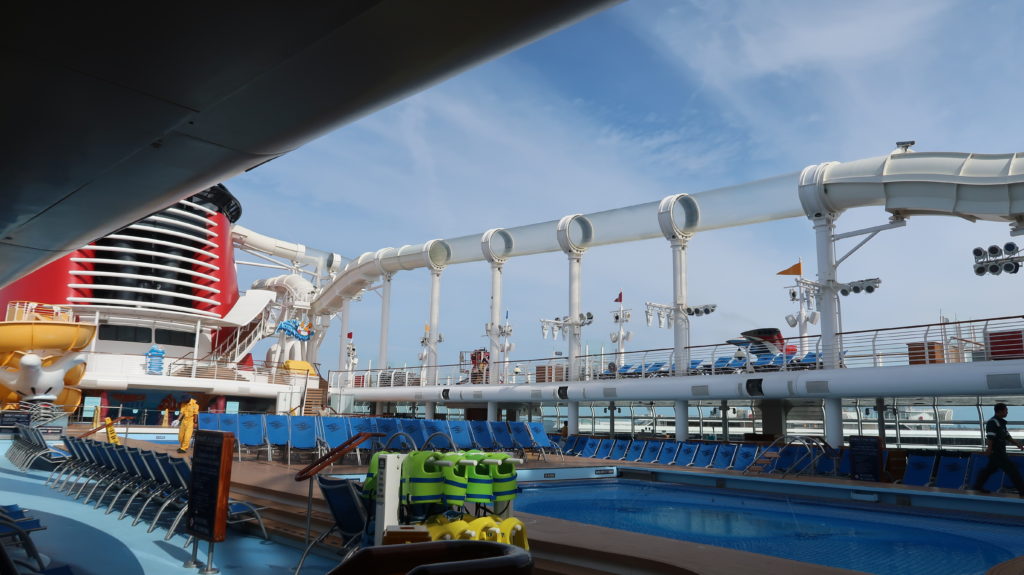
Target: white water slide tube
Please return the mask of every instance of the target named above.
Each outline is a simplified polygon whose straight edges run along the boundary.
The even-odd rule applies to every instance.
[[[330,314],[385,274],[425,267],[439,269],[451,264],[507,258],[563,250],[579,250],[595,246],[669,236],[681,232],[698,232],[802,216],[814,218],[856,207],[883,205],[886,211],[900,217],[922,214],[957,216],[972,220],[1006,221],[1019,226],[1024,219],[1024,154],[982,154],[935,152],[914,153],[898,150],[889,155],[844,163],[831,162],[807,167],[801,172],[693,194],[680,194],[658,201],[513,228],[490,230],[484,233],[369,252],[350,262],[312,303],[313,314]],[[566,230],[564,245],[559,243],[559,225]]]
[[[300,244],[288,242],[259,233],[234,223],[231,229],[234,244],[244,249],[255,251],[289,260],[297,264],[310,265],[316,267],[318,274],[332,274],[340,270],[345,259],[337,253],[326,252]]]

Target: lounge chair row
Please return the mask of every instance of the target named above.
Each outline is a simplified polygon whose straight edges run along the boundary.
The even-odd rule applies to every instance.
[[[783,474],[805,474],[848,477],[851,471],[850,450],[845,448],[834,454],[827,454],[812,446],[796,445],[762,447],[757,444],[659,440],[634,440],[581,436],[568,437],[563,447],[564,454],[599,459],[632,462],[640,462],[713,469],[729,469],[752,472]],[[987,465],[988,457],[979,453],[964,455],[941,455],[937,453],[910,453],[907,458],[906,470],[900,483],[906,485],[931,486],[952,489],[970,489],[983,468]],[[993,492],[1014,491],[1012,481],[1001,471],[996,471],[983,486],[985,490]],[[1011,460],[1024,475],[1024,456],[1011,456]],[[888,456],[888,450],[882,452],[884,469]]]
[[[261,454],[265,452],[268,461],[273,459],[275,449],[285,454],[286,462],[290,464],[293,453],[308,453],[315,456],[339,446],[360,433],[366,432],[383,434],[382,440],[368,439],[359,445],[356,454],[361,459],[362,452],[370,452],[384,449],[402,451],[431,448],[439,450],[460,449],[501,450],[523,453],[532,452],[545,459],[547,453],[562,454],[559,446],[550,440],[539,422],[454,421],[401,418],[295,416],[260,414],[226,414],[200,413],[199,429],[229,431],[235,434],[240,461],[245,452]]]
[[[694,359],[690,361],[689,370],[690,374],[724,374],[748,371],[768,371],[817,369],[821,367],[822,359],[817,352],[812,351],[803,355],[791,354],[764,354],[750,357],[722,356],[712,360]],[[613,370],[604,370],[599,377],[603,379],[616,378],[660,377],[670,375],[675,368],[675,364],[664,361],[657,361],[649,363],[627,364]]]
[[[67,460],[52,471],[46,483],[53,488],[87,504],[92,502],[95,509],[105,506],[107,515],[120,509],[119,520],[134,513],[133,526],[149,517],[148,533],[155,530],[167,511],[177,511],[165,534],[165,540],[171,539],[186,512],[191,478],[191,468],[186,460],[163,453],[93,440],[63,436],[64,444],[70,454]],[[246,502],[228,500],[228,524],[246,521],[257,521],[265,539],[267,539],[259,509]]]
[[[49,470],[54,466],[64,461],[69,454],[65,451],[49,445],[42,434],[38,429],[21,424],[16,424],[17,433],[13,442],[7,452],[8,459],[20,470],[24,471],[35,465]]]

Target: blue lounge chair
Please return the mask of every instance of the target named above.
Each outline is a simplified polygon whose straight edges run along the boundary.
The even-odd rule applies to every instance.
[[[237,438],[238,432],[238,414],[233,414],[226,413],[220,414],[219,421],[219,429],[220,431],[233,433]]]
[[[728,469],[732,467],[732,463],[737,451],[737,444],[724,443],[719,445],[709,467],[717,469]]]
[[[630,443],[623,457],[623,461],[635,462],[640,460],[648,442],[641,440],[635,440]]]
[[[521,449],[526,450],[537,451],[538,447],[530,430],[527,426],[526,422],[516,421],[508,421],[508,428],[512,438],[516,445]],[[543,458],[543,452],[539,455]],[[546,438],[546,433],[543,433],[544,437]],[[540,430],[543,432],[543,426]]]
[[[422,420],[422,425],[427,435],[425,442],[421,447],[425,449],[431,448],[430,446],[440,449],[456,450],[456,446],[455,442],[451,435],[447,421],[441,420]]]
[[[748,466],[756,460],[759,452],[759,446],[755,444],[740,444],[737,449],[731,466],[732,469],[743,471],[747,469]]]
[[[535,421],[527,424],[537,447],[542,453],[549,451],[557,453],[564,462],[564,456],[563,451],[559,445],[553,441],[544,431],[543,423]]]
[[[692,461],[687,466],[705,468],[711,465],[719,445],[715,443],[704,443],[698,447]]]
[[[585,436],[577,435],[569,435],[562,444],[562,453],[565,455],[575,455],[580,447],[581,441],[585,447]]]
[[[588,458],[594,458],[602,442],[602,439],[591,437],[587,438],[585,446],[579,451],[578,456]]]
[[[933,472],[937,459],[937,455],[933,453],[927,454],[909,454],[907,458],[906,468],[902,479],[900,483],[906,485],[922,486],[927,485],[931,482]]]
[[[349,425],[349,418],[343,417],[330,417],[321,419],[321,438],[325,445],[325,452],[333,449],[343,444],[352,437]]]
[[[423,419],[399,419],[402,431],[414,440],[414,449],[425,444],[427,436],[426,430],[423,424]]]
[[[643,377],[653,377],[659,374],[665,366],[666,362],[662,361],[648,364],[643,367]]]
[[[701,444],[695,442],[687,441],[680,444],[676,457],[673,464],[679,466],[688,466],[694,459]]]
[[[470,421],[469,423],[472,433],[474,441],[474,447],[478,449],[487,450],[493,450],[498,448],[498,444],[492,434],[490,426],[487,421]]]
[[[219,414],[206,412],[200,412],[198,415],[198,424],[197,428],[201,430],[211,430],[215,431],[219,430]]]
[[[383,434],[379,443],[379,448],[388,451],[408,451],[418,449],[418,444],[411,436],[406,433],[402,424],[399,419],[391,418],[376,418],[374,423],[378,432]]]
[[[709,373],[715,374],[727,371],[726,367],[733,358],[730,356],[722,356],[717,358],[716,358],[709,368]]]
[[[287,464],[290,465],[292,452],[312,453],[316,453],[319,447],[319,441],[317,435],[317,430],[316,419],[312,416],[289,416],[289,441],[287,457]]]
[[[657,458],[657,463],[666,465],[670,465],[674,463],[680,450],[682,443],[674,441],[666,441],[664,445],[663,445]]]
[[[811,351],[802,357],[795,360],[789,364],[790,369],[817,369],[820,365],[821,360],[819,357],[817,352]]]
[[[989,456],[979,453],[973,453],[970,455],[968,479],[963,488],[969,489],[973,486],[981,472],[988,463]],[[998,491],[1002,486],[1004,480],[1005,472],[1000,469],[990,476],[982,487],[982,489],[992,492]]]
[[[491,433],[498,445],[500,449],[507,451],[523,451],[513,439],[508,426],[505,422],[495,421],[488,422]]]
[[[936,487],[952,489],[959,489],[963,488],[966,481],[969,458],[950,456],[941,456],[932,486]]]
[[[247,452],[267,450],[268,462],[270,459],[270,448],[267,439],[263,415],[259,414],[241,414],[238,419],[238,432],[236,435],[236,442],[238,454],[238,461],[242,460],[243,450]]]
[[[657,461],[662,450],[668,443],[668,442],[660,440],[648,440],[639,459],[640,462],[648,463],[652,463]]]
[[[341,564],[359,549],[365,532],[368,526],[368,514],[357,489],[352,481],[347,479],[333,479],[318,475],[316,479],[335,523],[315,539],[306,547],[294,572],[296,575],[300,573],[305,559],[313,547],[321,542],[331,534],[337,532],[344,541],[338,553],[342,556]]]
[[[475,447],[473,436],[471,432],[469,422],[465,421],[448,421],[449,430],[457,448],[462,450],[471,449]]]
[[[624,440],[616,440],[613,444],[610,452],[607,458],[613,460],[622,460],[625,456],[631,442],[628,440],[622,439]]]
[[[611,438],[601,439],[599,446],[591,457],[599,459],[607,459],[610,455],[612,449],[616,442],[617,441]]]
[[[1019,473],[1024,477],[1024,456],[1010,456],[1010,460],[1016,467]],[[1014,490],[1015,487],[1010,476],[1004,473],[1003,491]],[[1024,496],[1024,493],[1019,494]]]
[[[269,449],[277,448],[281,450],[287,450],[290,442],[290,432],[288,416],[284,415],[265,415],[265,423]]]

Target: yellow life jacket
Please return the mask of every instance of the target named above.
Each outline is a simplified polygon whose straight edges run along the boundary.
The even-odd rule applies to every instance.
[[[431,460],[443,458],[441,453],[430,451],[415,451],[409,453],[403,462],[402,469],[402,500],[409,504],[434,503],[441,503],[442,499],[444,483],[442,468],[433,464]]]

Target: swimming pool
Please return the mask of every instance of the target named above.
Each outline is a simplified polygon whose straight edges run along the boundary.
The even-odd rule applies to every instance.
[[[1019,522],[936,516],[917,512],[884,511],[847,504],[825,503],[814,500],[732,492],[624,479],[527,484],[514,504],[517,511],[803,561],[885,575],[984,574],[990,567],[1024,553]]]

